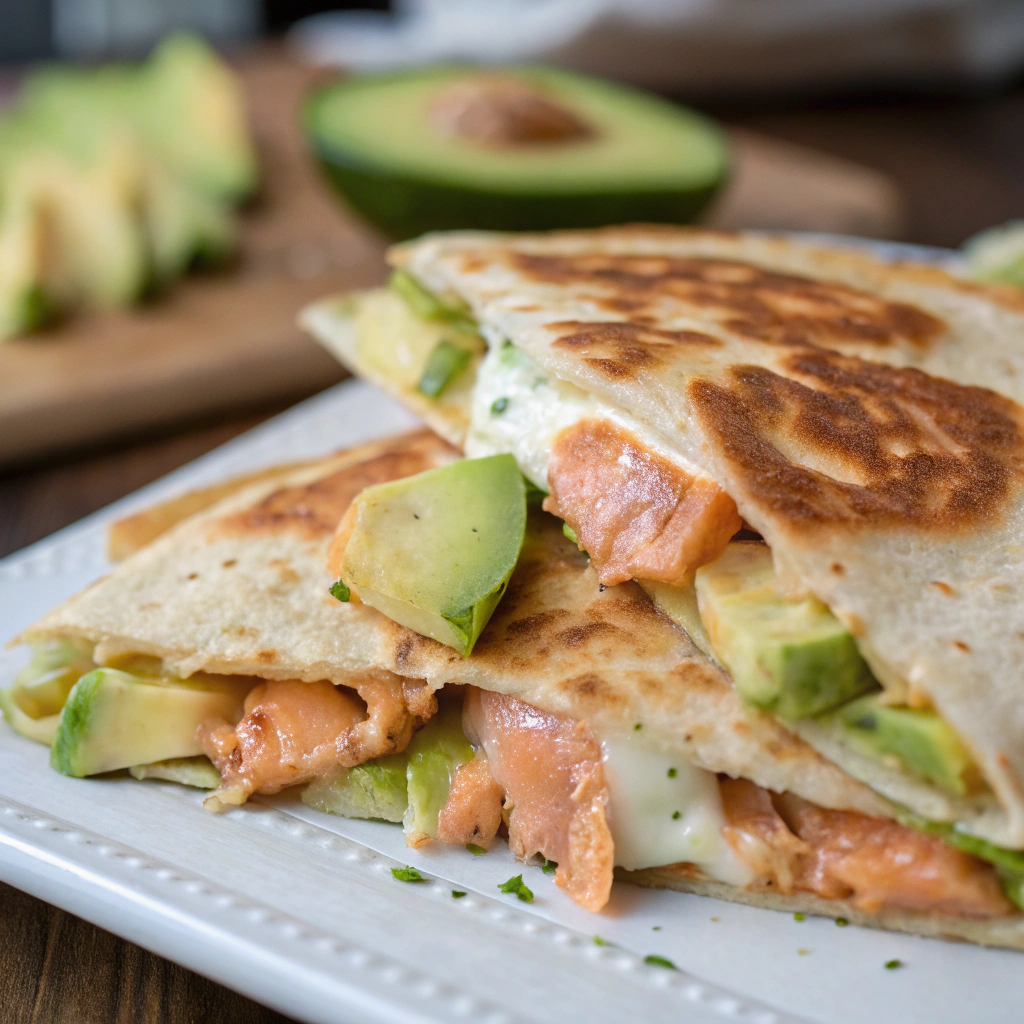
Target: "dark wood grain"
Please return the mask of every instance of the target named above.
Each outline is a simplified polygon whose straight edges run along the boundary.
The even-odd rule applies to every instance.
[[[14,889],[0,883],[0,1018],[6,1024],[204,1024],[287,1024],[287,1018],[119,938]]]
[[[732,122],[867,164],[889,173],[905,193],[912,214],[907,240],[953,246],[978,229],[1012,217],[1024,217],[1024,88],[1001,98],[969,101],[835,104],[799,109],[718,111]],[[0,1020],[5,1024],[228,1024],[281,1022],[286,1019],[202,978],[10,888],[0,885]],[[273,409],[195,428],[172,435],[144,438],[115,448],[0,477],[0,556],[40,538],[177,467],[257,423]]]

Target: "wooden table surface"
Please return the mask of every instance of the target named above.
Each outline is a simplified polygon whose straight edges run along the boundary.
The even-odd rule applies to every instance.
[[[861,162],[887,172],[904,191],[910,213],[906,240],[935,245],[956,245],[975,230],[1015,217],[1024,218],[1024,87],[999,98],[969,100],[834,103],[810,107],[712,111],[730,122]],[[13,889],[0,885],[0,1016],[5,1024],[214,1024],[269,1024],[286,1018]],[[32,542],[185,463],[280,410],[270,408],[225,421],[200,423],[176,434],[149,437],[0,477],[0,557]]]

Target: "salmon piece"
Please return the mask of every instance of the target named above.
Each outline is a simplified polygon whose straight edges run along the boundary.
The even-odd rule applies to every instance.
[[[542,508],[566,520],[592,561],[604,586],[632,579],[656,580],[675,585],[689,584],[696,569],[718,557],[743,524],[734,501],[710,478],[693,475],[645,447],[637,437],[608,420],[585,419],[556,435],[549,460],[548,478],[550,493]]]
[[[462,845],[472,843],[488,849],[495,836],[502,821],[503,792],[491,773],[486,757],[479,755],[472,760],[459,765],[454,774],[446,803],[439,814],[437,839],[442,843]]]
[[[557,863],[555,882],[586,910],[598,911],[609,901],[615,852],[607,819],[609,798],[598,741],[584,723],[541,712],[526,703],[504,695],[467,686],[464,708],[464,727],[468,738],[485,752],[493,776],[504,795],[509,834],[509,846],[515,856],[525,860],[538,853]]]
[[[808,845],[792,833],[773,805],[770,792],[747,779],[720,779],[719,786],[726,823],[721,832],[734,851],[758,876],[757,884],[773,886],[786,893],[791,892],[801,874],[804,860],[812,851]]]
[[[719,782],[727,825],[722,831],[732,847],[760,877],[755,885],[770,886],[783,892],[806,891],[827,899],[850,899],[857,908],[872,914],[886,907],[980,918],[1009,914],[1013,909],[1002,892],[994,868],[978,858],[955,849],[936,838],[891,821],[854,812],[821,808],[791,794],[775,795],[749,781],[725,779]]]
[[[235,726],[217,718],[202,724],[199,735],[204,751],[221,773],[221,786],[207,803],[215,811],[225,804],[242,804],[253,793],[273,794],[288,786],[303,783],[337,766],[354,767],[369,759],[404,750],[416,728],[436,712],[436,700],[424,683],[383,672],[352,678],[352,689],[327,682],[267,681],[257,686],[246,696],[243,719]]]
[[[805,865],[802,887],[826,896],[837,885],[848,889],[857,908],[870,913],[888,907],[920,912],[938,912],[963,917],[986,918],[1008,914],[1014,910],[1001,890],[994,868],[975,856],[959,851],[938,839],[886,819],[878,819],[854,812],[823,809],[790,794],[778,798],[779,810],[797,836],[811,846],[812,854]]]

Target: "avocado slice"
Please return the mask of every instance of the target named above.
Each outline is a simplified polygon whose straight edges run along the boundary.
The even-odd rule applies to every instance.
[[[0,708],[11,727],[28,738],[49,746],[55,736],[62,709],[72,688],[79,678],[93,669],[91,643],[65,638],[50,638],[33,643],[31,660],[15,677],[13,685],[0,691]]]
[[[716,658],[727,667],[743,700],[791,721],[826,712],[878,686],[853,638],[826,606],[814,599],[787,600],[778,588],[769,548],[761,542],[733,541],[719,559],[697,570],[695,583],[699,612]]]
[[[256,158],[249,136],[244,98],[235,75],[208,44],[195,35],[178,34],[167,37],[153,52],[142,65],[111,65],[86,71],[62,65],[46,65],[29,75],[20,98],[29,115],[58,124],[62,132],[84,144],[99,130],[130,131],[194,189],[219,201],[238,202],[254,192],[258,175]]]
[[[129,767],[129,774],[137,780],[154,779],[173,782],[190,787],[211,790],[216,789],[220,784],[220,774],[207,756],[198,755],[193,757],[174,758],[143,765]]]
[[[313,780],[304,788],[301,798],[304,803],[316,810],[351,818],[380,820],[397,823],[402,822],[408,804],[407,787],[408,754],[402,753],[374,759],[354,768],[339,768],[329,775]]]
[[[316,92],[305,106],[305,132],[328,177],[349,204],[393,239],[409,238],[433,230],[459,229],[526,230],[597,226],[635,221],[681,223],[693,221],[728,176],[728,157],[724,136],[715,125],[690,110],[621,84],[550,68],[523,67],[486,71],[456,64],[390,74],[349,78]],[[487,123],[506,125],[505,138],[486,138]],[[449,116],[461,104],[469,119]]]
[[[258,183],[258,165],[249,132],[244,98],[238,78],[209,45],[196,35],[178,34],[166,38],[153,53],[144,69],[146,80],[136,122],[154,148],[196,189],[223,201],[238,202],[252,194]]]
[[[511,454],[477,459],[467,459],[362,491],[347,514],[352,528],[341,557],[340,578],[358,598],[399,623],[452,647],[467,657],[506,588],[523,544],[526,520],[525,483]]]
[[[457,767],[475,757],[473,749],[463,732],[461,702],[450,701],[441,704],[437,713],[413,738],[407,750],[408,805],[403,818],[403,822],[408,844],[412,846],[420,845],[424,839],[437,839],[439,815],[448,799],[451,783]]]
[[[837,710],[836,715],[843,727],[843,734],[857,750],[879,759],[894,758],[908,771],[929,781],[947,793],[962,797],[977,786],[977,769],[971,756],[953,729],[933,710],[883,705],[876,694],[868,694]]]
[[[969,273],[972,278],[980,281],[1014,285],[1024,288],[1024,220],[1017,220],[988,229],[973,236],[964,243],[963,250],[967,260]]]
[[[203,753],[196,734],[200,725],[208,718],[219,717],[235,723],[242,717],[244,695],[252,684],[227,677],[204,676],[187,680],[170,680],[142,677],[117,669],[99,668],[79,678],[65,704],[51,750],[51,766],[65,775],[82,777],[174,758],[190,757]]]

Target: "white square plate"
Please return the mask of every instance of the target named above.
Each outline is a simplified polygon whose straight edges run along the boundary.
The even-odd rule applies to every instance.
[[[46,750],[17,736],[4,724],[0,726],[0,878],[295,1017],[312,1022],[552,1022],[565,1020],[785,1024],[805,1019],[826,1022],[1007,1022],[1024,1020],[1024,960],[1017,954],[847,927],[675,893],[646,891],[617,883],[609,911],[591,916],[571,903],[537,867],[518,865],[504,847],[479,858],[462,851],[407,850],[398,826],[341,819],[311,811],[290,797],[255,801],[222,817],[204,812],[197,792],[168,784],[124,779],[74,780],[49,770]],[[7,637],[105,571],[105,523],[135,508],[261,465],[313,456],[412,426],[412,418],[374,388],[351,381],[318,396],[94,516],[0,562],[0,622]],[[520,871],[537,898],[529,905],[499,893],[498,884]],[[0,685],[7,685],[26,655],[0,650]],[[422,884],[400,884],[389,869],[410,862],[430,879]],[[680,971],[643,964],[647,953],[672,959]],[[892,958],[904,963],[898,971],[884,968]]]

